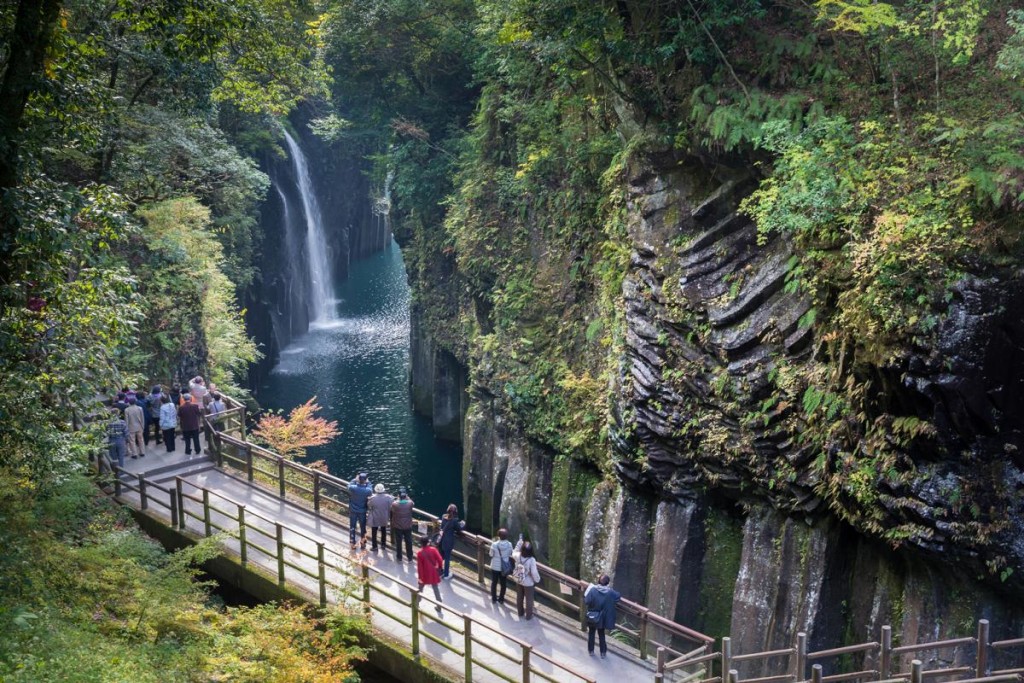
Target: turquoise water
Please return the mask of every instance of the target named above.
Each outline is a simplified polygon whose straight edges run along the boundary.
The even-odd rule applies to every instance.
[[[448,503],[455,502],[462,511],[461,454],[458,446],[434,439],[429,420],[413,413],[408,382],[410,364],[409,335],[409,290],[400,248],[393,242],[385,251],[353,263],[349,278],[336,286],[337,320],[315,327],[282,351],[280,361],[259,393],[262,406],[287,411],[316,395],[323,417],[338,421],[342,434],[328,445],[310,449],[306,460],[324,459],[331,473],[349,480],[362,470],[368,472],[372,481],[384,483],[393,494],[399,485],[406,486],[419,508],[441,515]]]

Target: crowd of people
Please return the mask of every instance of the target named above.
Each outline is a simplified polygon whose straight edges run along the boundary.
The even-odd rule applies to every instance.
[[[372,484],[367,472],[361,472],[348,483],[350,544],[352,548],[366,548],[368,538],[371,552],[387,551],[388,529],[395,549],[394,558],[396,562],[413,561],[414,504],[405,487],[399,487],[397,498],[389,493],[383,483]],[[504,605],[510,576],[516,585],[516,606],[518,615],[528,621],[535,616],[535,591],[541,580],[534,544],[520,533],[517,542],[513,547],[507,528],[500,528],[491,543],[489,551],[491,578],[490,588],[491,602]],[[465,522],[459,518],[457,505],[449,504],[432,533],[421,533],[415,558],[419,591],[430,585],[436,602],[435,610],[441,617],[443,600],[439,586],[443,580],[452,580],[451,563],[457,534],[465,528]],[[593,583],[588,584],[584,594],[584,603],[587,611],[588,653],[595,656],[595,636],[602,659],[607,655],[606,632],[615,628],[616,605],[622,595],[611,587],[609,575],[602,575]]]
[[[146,448],[151,439],[158,443],[163,443],[167,453],[176,451],[176,437],[179,431],[185,444],[185,455],[202,454],[199,438],[203,416],[215,416],[226,411],[225,400],[212,384],[209,388],[201,376],[195,376],[188,384],[186,390],[176,383],[166,391],[159,385],[154,385],[148,393],[141,385],[135,389],[125,387],[108,401],[110,414],[107,424],[107,437],[110,460],[124,468],[126,458],[145,458]]]

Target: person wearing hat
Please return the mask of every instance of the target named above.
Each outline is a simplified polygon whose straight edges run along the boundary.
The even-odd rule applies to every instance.
[[[396,550],[396,562],[402,562],[402,544],[404,540],[408,560],[413,561],[412,544],[412,535],[414,502],[408,495],[405,487],[400,487],[398,498],[392,503],[390,519],[392,531],[395,535],[394,542]]]
[[[368,500],[373,493],[373,489],[366,472],[362,472],[350,482],[348,487],[349,495],[350,541],[353,548],[356,544],[356,528],[358,523],[360,530],[360,544],[365,548],[365,541],[367,521],[367,506]]]
[[[377,537],[378,529],[380,533],[380,547],[386,551],[387,528],[389,520],[391,507],[394,501],[394,497],[387,493],[384,484],[378,483],[374,488],[374,494],[367,500],[368,516],[368,522],[371,529],[371,548],[375,553],[378,548]]]

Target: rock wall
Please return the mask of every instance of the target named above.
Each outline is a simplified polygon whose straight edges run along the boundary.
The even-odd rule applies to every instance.
[[[624,354],[614,388],[613,473],[556,455],[523,435],[508,407],[485,387],[471,386],[464,407],[464,476],[467,519],[487,534],[502,526],[531,533],[545,562],[587,579],[607,571],[625,596],[713,636],[731,635],[736,653],[790,647],[798,630],[807,633],[811,650],[880,638],[882,625],[891,624],[904,643],[972,634],[976,618],[990,618],[996,637],[1016,637],[1024,626],[1024,610],[1015,599],[1014,569],[1021,569],[1021,469],[1016,444],[1020,427],[1000,411],[1017,411],[1022,369],[1015,364],[1000,383],[993,378],[993,348],[1015,359],[1021,350],[1022,288],[1016,279],[966,280],[952,309],[941,352],[909,360],[901,386],[885,385],[910,414],[924,414],[940,426],[942,448],[988,454],[979,474],[1005,482],[992,490],[1014,518],[986,539],[957,539],[954,519],[964,511],[946,495],[970,479],[960,462],[910,453],[920,474],[913,484],[878,501],[894,527],[912,521],[931,530],[891,547],[841,521],[823,494],[816,450],[795,436],[802,424],[794,404],[758,409],[778,386],[773,376],[782,363],[793,369],[815,363],[812,328],[799,322],[811,305],[785,287],[792,252],[781,238],[759,243],[755,227],[735,210],[756,182],[746,169],[718,167],[711,174],[700,161],[667,157],[633,167],[628,179],[633,256],[622,288],[626,322]],[[414,333],[414,387],[450,388],[436,368],[440,352]],[[993,577],[976,542],[987,543],[1009,560],[1005,583]],[[741,666],[743,677],[780,674],[787,665],[782,660]],[[438,413],[436,395],[426,390],[415,399],[425,412]],[[959,662],[964,651],[941,655]]]

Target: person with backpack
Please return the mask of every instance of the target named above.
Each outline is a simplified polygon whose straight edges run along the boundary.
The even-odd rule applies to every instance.
[[[535,557],[533,544],[529,541],[524,541],[521,535],[513,553],[513,557],[518,557],[513,575],[517,583],[517,614],[527,620],[533,619],[534,611],[535,586],[540,582],[541,578]]]
[[[443,578],[447,580],[451,580],[450,562],[454,549],[457,532],[465,527],[465,523],[459,519],[457,507],[453,502],[447,508],[445,513],[442,517],[440,523],[440,551],[443,558]]]
[[[599,637],[600,656],[603,660],[607,654],[606,631],[615,628],[616,604],[621,598],[621,594],[610,587],[610,577],[605,574],[600,577],[596,583],[589,584],[584,594],[584,602],[587,610],[588,642],[588,652],[590,656],[594,656],[595,630]]]
[[[490,545],[491,593],[491,603],[504,604],[508,576],[512,574],[514,566],[514,560],[512,559],[513,547],[508,539],[508,531],[504,528],[499,528],[496,539]],[[501,589],[499,594],[497,590],[499,583]]]

